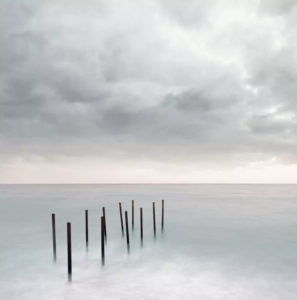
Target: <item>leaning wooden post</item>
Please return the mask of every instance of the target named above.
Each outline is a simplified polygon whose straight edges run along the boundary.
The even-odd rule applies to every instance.
[[[119,206],[120,214],[121,226],[122,234],[124,237],[124,229],[123,224],[122,209],[121,202],[119,202]]]
[[[85,210],[85,228],[86,242],[86,247],[88,250],[88,210]]]
[[[128,215],[127,211],[125,211],[125,215],[126,231],[127,247],[129,253],[130,248],[129,237],[129,232],[128,219]]]
[[[105,242],[107,239],[106,224],[106,220],[105,207],[103,207],[103,211],[104,225],[104,230]]]
[[[105,229],[104,231],[105,226],[104,222],[104,218],[102,215],[101,220],[101,262],[103,266],[105,263],[105,247],[104,249],[105,245]]]
[[[55,218],[55,214],[52,214],[52,231],[53,247],[53,256],[55,262],[56,260],[56,233]]]
[[[134,200],[132,200],[132,230],[134,230]]]
[[[162,223],[161,221],[162,230],[163,232],[164,226],[164,200],[162,200]]]
[[[71,240],[71,224],[69,221],[67,224],[67,244],[68,262],[68,280],[71,281],[72,279],[72,257]]]
[[[140,229],[141,241],[141,245],[143,245],[143,210],[144,209],[140,208]]]

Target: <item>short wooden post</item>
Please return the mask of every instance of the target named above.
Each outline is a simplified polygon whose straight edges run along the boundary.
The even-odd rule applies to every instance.
[[[132,230],[134,230],[134,200],[132,200]]]
[[[156,227],[155,212],[155,202],[153,202],[153,224],[154,232],[154,236],[156,236]]]
[[[121,225],[122,234],[124,237],[124,229],[123,224],[122,209],[121,202],[119,202],[120,217]]]
[[[56,260],[56,233],[55,218],[55,214],[52,214],[52,231],[53,247],[53,256],[55,262]]]
[[[130,248],[129,237],[129,232],[128,219],[128,215],[127,211],[125,211],[125,215],[126,231],[127,247],[129,253]]]
[[[68,262],[68,280],[71,281],[72,279],[72,257],[71,240],[71,224],[69,221],[67,224],[67,244]]]
[[[140,231],[141,241],[141,245],[143,245],[143,210],[144,209],[140,208]]]
[[[105,263],[105,229],[104,218],[102,215],[101,220],[101,262],[103,266]]]
[[[164,228],[164,200],[162,200],[162,222],[161,220],[162,232]]]
[[[106,226],[106,220],[105,207],[103,207],[103,211],[104,225],[104,231],[105,241],[107,241],[107,237]]]
[[[86,247],[88,250],[88,210],[85,210],[85,228],[86,242]]]

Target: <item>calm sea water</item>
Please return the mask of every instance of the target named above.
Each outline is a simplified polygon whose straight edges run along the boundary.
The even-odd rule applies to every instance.
[[[221,299],[235,300],[248,299],[271,300],[275,299],[286,300],[297,300],[297,185],[0,185],[0,299],[24,299],[28,300],[41,299]],[[131,199],[135,199],[135,228],[131,235],[131,249],[128,255],[125,240],[121,234],[118,201],[122,202],[123,208],[129,212],[131,230]],[[107,229],[106,265],[102,268],[100,260],[100,219],[102,205],[106,207]],[[67,282],[66,221],[72,222],[73,272],[73,280],[71,284]],[[57,262],[53,263],[51,227],[51,215],[56,212],[57,240]],[[139,218],[139,206],[144,208],[144,246],[140,247]],[[84,209],[89,209],[89,251],[85,248]],[[157,236],[154,240],[152,217],[152,201],[156,201],[157,223]],[[161,199],[165,199],[165,230],[161,232]]]

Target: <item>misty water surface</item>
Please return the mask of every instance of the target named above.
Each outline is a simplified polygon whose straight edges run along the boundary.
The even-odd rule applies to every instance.
[[[297,185],[0,185],[0,216],[1,233],[0,246],[0,299],[7,299],[202,299],[222,299],[235,300],[256,299],[263,300],[267,299],[295,300],[297,295]],[[122,202],[123,208],[128,210],[131,230],[131,199],[135,199],[135,228],[131,235],[131,248],[128,256],[125,240],[121,234],[118,201]],[[66,247],[66,221],[72,222],[73,272],[73,280],[70,285],[67,280]],[[106,264],[102,268],[100,260],[100,220],[102,205],[106,206],[107,222]],[[57,263],[52,262],[51,212],[56,213],[57,235]],[[141,249],[139,227],[139,206],[144,208],[144,245]],[[85,246],[84,209],[89,209],[89,251]],[[157,236],[154,240],[152,218],[152,201],[156,201],[157,217]],[[165,229],[162,234],[160,227],[161,219],[161,199],[165,199]]]

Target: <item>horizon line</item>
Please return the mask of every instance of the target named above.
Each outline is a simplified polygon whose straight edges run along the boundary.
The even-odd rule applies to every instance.
[[[127,183],[123,182],[113,183],[110,182],[106,183],[99,183],[101,182],[96,183],[92,182],[88,183],[73,183],[69,182],[61,183],[57,182],[51,183],[43,182],[45,183],[33,183],[35,182],[29,183],[1,183],[0,181],[0,185],[241,185],[239,184],[248,185],[274,185],[272,184],[279,185],[297,185],[297,182],[261,182],[257,183],[253,182],[221,182],[223,183],[217,182],[199,182],[195,183],[185,182],[186,183],[179,182],[173,183],[175,182],[161,183]]]

